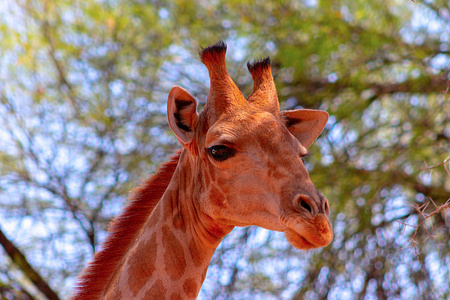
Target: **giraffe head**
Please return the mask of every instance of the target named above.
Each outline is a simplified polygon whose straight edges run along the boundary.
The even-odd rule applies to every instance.
[[[307,153],[307,149],[323,130],[329,115],[323,111],[302,109],[280,112],[276,90],[272,76],[269,58],[247,65],[254,82],[252,94],[246,100],[229,75],[225,61],[226,46],[222,41],[214,45],[203,49],[200,54],[201,59],[208,69],[211,85],[206,105],[200,115],[196,111],[197,102],[187,91],[175,85],[170,92],[168,102],[168,112],[169,124],[181,145],[185,148],[190,162],[193,166],[193,175],[196,181],[193,193],[196,198],[196,208],[212,222],[229,227],[255,225],[272,230],[283,231],[288,241],[297,249],[310,249],[328,245],[333,238],[332,228],[328,219],[329,209],[327,200],[315,187],[310,178],[302,159]]]

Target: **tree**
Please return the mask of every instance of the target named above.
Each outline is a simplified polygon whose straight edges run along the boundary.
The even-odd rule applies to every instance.
[[[158,138],[158,134],[165,131],[162,97],[154,97],[164,90],[160,83],[162,57],[167,59],[171,54],[164,52],[170,41],[161,33],[166,30],[163,24],[158,24],[158,10],[154,7],[140,8],[136,5],[111,6],[93,1],[83,1],[68,3],[61,1],[22,1],[9,4],[9,12],[3,15],[2,51],[1,118],[2,138],[0,158],[3,214],[2,225],[10,237],[21,237],[18,243],[23,248],[31,264],[38,266],[53,288],[62,287],[65,294],[69,292],[74,279],[103,239],[108,222],[120,209],[130,188],[153,170],[153,162],[159,162],[172,147],[170,138]],[[128,19],[134,12],[134,22]],[[144,31],[146,27],[153,31]]]
[[[432,205],[422,206],[432,200],[438,206],[446,204],[450,194],[449,175],[444,167],[448,165],[450,133],[450,96],[444,93],[449,86],[449,6],[443,1],[414,2],[370,1],[151,1],[42,1],[23,0],[5,4],[0,19],[1,78],[0,83],[0,184],[1,226],[7,236],[62,299],[67,297],[76,276],[104,239],[108,222],[120,211],[129,190],[152,172],[154,167],[177,148],[174,138],[168,133],[165,118],[165,102],[168,90],[174,83],[187,87],[203,102],[207,97],[207,74],[195,56],[199,48],[223,39],[229,44],[228,60],[231,76],[248,95],[251,90],[250,76],[244,66],[247,60],[270,55],[282,108],[324,108],[332,115],[325,131],[312,148],[306,162],[315,185],[329,199],[335,235],[332,245],[321,250],[307,253],[294,251],[280,234],[250,227],[236,230],[221,244],[213,260],[200,296],[205,299],[240,299],[259,296],[269,299],[283,299],[396,298],[442,299],[449,296],[449,224],[444,210],[428,218],[433,224],[421,221],[436,208]],[[0,275],[1,294],[12,299],[11,291],[25,291],[33,297],[40,296],[20,267],[9,269],[13,262],[4,255],[0,259],[5,275]]]

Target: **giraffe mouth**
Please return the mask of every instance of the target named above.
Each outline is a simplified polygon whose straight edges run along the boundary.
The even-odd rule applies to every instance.
[[[288,241],[291,245],[297,249],[305,250],[314,249],[320,247],[315,245],[310,242],[304,237],[290,228],[289,228],[285,230],[285,236]]]
[[[325,215],[318,215],[315,219],[310,221],[302,220],[298,220],[298,218],[292,219],[286,222],[285,236],[289,243],[294,247],[298,249],[305,250],[313,249],[326,246],[330,244],[333,238],[332,227],[328,219]]]

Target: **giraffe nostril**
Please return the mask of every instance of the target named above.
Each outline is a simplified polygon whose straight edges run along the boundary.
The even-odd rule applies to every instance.
[[[300,202],[301,207],[302,207],[308,211],[310,213],[312,213],[312,209],[311,207],[306,201],[302,200]]]

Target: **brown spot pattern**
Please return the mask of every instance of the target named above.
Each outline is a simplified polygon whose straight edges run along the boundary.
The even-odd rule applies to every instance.
[[[194,264],[194,265],[198,267],[202,265],[203,261],[204,261],[203,256],[200,252],[196,246],[194,241],[190,241],[189,244],[189,251],[191,255],[192,260]]]
[[[161,299],[165,298],[166,292],[167,294],[167,289],[165,288],[163,283],[162,280],[157,280],[153,285],[146,293],[144,299]]]
[[[195,280],[191,278],[188,278],[183,285],[183,289],[188,297],[195,298],[197,295],[197,285]]]
[[[156,241],[156,233],[154,233],[150,239],[144,243],[138,245],[130,256],[131,257],[128,263],[130,267],[130,271],[128,281],[129,286],[131,291],[132,291],[133,295],[137,294],[152,275],[156,268],[155,266],[157,254]]]
[[[186,261],[184,256],[184,252],[181,244],[179,241],[167,225],[162,228],[163,238],[163,246],[165,250],[164,255],[164,259],[165,269],[168,275],[174,280],[178,279],[185,273],[186,265]]]
[[[180,294],[176,293],[175,293],[171,295],[170,300],[184,300],[182,296]]]
[[[164,206],[164,212],[163,221],[168,218],[171,218],[173,214],[173,210],[172,203],[176,203],[176,196],[177,198],[176,192],[171,190],[170,193],[170,200],[165,202],[163,206]]]
[[[173,222],[173,226],[178,229],[182,229],[184,232],[186,228],[185,228],[183,219],[179,212],[174,217]]]

